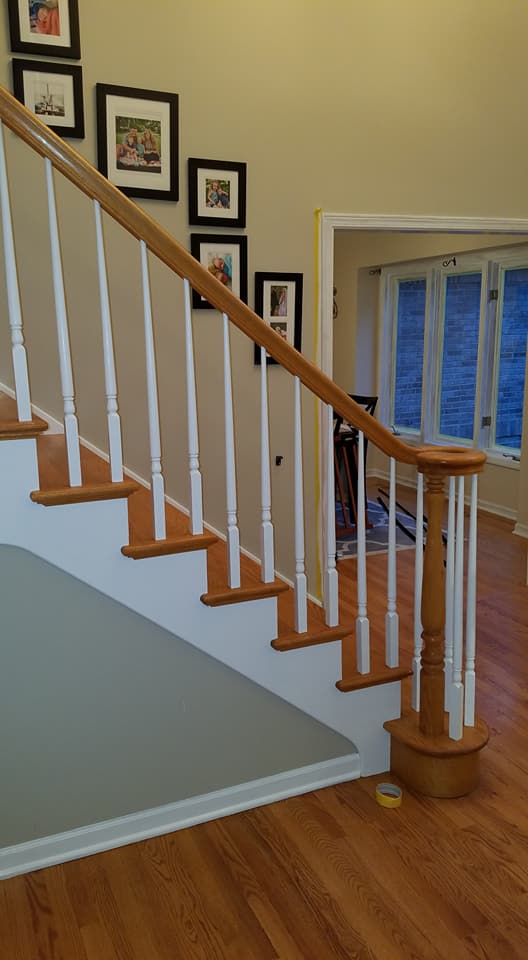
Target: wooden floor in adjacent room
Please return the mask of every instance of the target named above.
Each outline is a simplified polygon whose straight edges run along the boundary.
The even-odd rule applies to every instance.
[[[482,755],[482,786],[468,799],[445,801],[425,800],[406,791],[400,810],[382,810],[374,800],[376,777],[334,787],[204,825],[0,883],[0,958],[6,960],[282,960],[524,960],[528,954],[528,588],[524,583],[527,543],[511,535],[512,523],[484,514],[479,516],[478,711],[490,724],[491,742]],[[402,554],[400,585],[403,606],[411,590],[410,567]],[[350,579],[356,561],[340,563],[343,579]],[[403,610],[402,631],[405,635],[409,618]]]

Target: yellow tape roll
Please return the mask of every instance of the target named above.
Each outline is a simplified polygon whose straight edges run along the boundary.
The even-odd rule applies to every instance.
[[[376,788],[376,799],[379,805],[388,808],[396,808],[402,805],[402,790],[396,785],[389,783],[379,783]]]

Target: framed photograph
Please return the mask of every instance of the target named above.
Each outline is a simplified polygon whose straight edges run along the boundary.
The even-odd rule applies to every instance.
[[[129,197],[177,201],[178,197],[178,96],[174,94],[105,84],[96,84],[98,153],[98,169]]]
[[[242,300],[247,303],[247,237],[241,235],[237,236],[205,234],[191,234],[191,253],[197,260],[223,284]],[[208,301],[200,295],[197,291],[193,290],[193,307],[214,309]]]
[[[17,52],[75,59],[80,59],[80,42],[78,0],[8,0],[11,45],[11,49]]]
[[[14,94],[22,103],[60,136],[81,139],[85,137],[82,80],[82,69],[79,65],[61,64],[46,64],[32,60],[12,60]]]
[[[246,227],[246,163],[189,158],[188,163],[189,197],[189,223],[193,225],[214,226],[221,222],[223,226],[242,228]]]
[[[283,273],[255,272],[255,312],[270,324],[271,328],[299,351],[301,350],[302,332],[302,307],[303,275],[299,273]],[[256,343],[254,359],[256,364],[261,364],[261,348]],[[277,363],[274,359],[267,354],[266,358],[268,363]]]

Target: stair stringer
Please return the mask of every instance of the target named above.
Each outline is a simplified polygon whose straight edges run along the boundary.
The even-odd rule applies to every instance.
[[[362,689],[346,695],[338,692],[334,684],[341,674],[341,649],[339,641],[280,654],[269,645],[277,635],[277,598],[267,598],[219,607],[206,607],[199,598],[207,589],[206,550],[138,560],[124,558],[120,547],[128,541],[127,499],[92,502],[46,507],[31,502],[29,494],[39,486],[36,440],[21,439],[0,442],[0,542],[28,550],[154,622],[264,687],[353,741],[359,752],[361,776],[388,770],[390,739],[382,723],[400,716],[400,682]]]

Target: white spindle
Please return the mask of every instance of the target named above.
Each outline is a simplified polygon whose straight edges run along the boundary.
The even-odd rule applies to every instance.
[[[334,413],[331,405],[327,405],[327,434],[325,454],[326,458],[326,526],[325,532],[326,548],[326,564],[324,586],[325,608],[325,622],[328,627],[338,626],[339,617],[338,575],[336,565],[335,495],[334,454],[334,438],[333,431]]]
[[[112,482],[121,482],[123,478],[123,466],[120,416],[118,411],[117,388],[114,348],[110,312],[109,294],[100,204],[94,199],[94,207],[100,299],[105,385],[110,465]]]
[[[390,458],[389,516],[388,559],[388,582],[387,611],[385,620],[386,646],[386,665],[390,668],[398,667],[398,625],[398,615],[396,607],[397,586],[396,581],[396,463],[394,458]]]
[[[455,568],[455,537],[456,515],[456,486],[454,477],[450,477],[449,484],[447,542],[446,569],[446,610],[445,633],[444,690],[445,690],[444,703],[445,710],[450,710],[450,698],[452,693],[453,671],[454,616]]]
[[[26,351],[24,344],[23,328],[14,241],[5,152],[2,121],[0,119],[0,199],[8,311],[11,336],[12,357],[18,417],[19,421],[32,421],[32,416]]]
[[[223,313],[224,367],[225,434],[226,460],[227,532],[228,578],[229,588],[240,588],[240,542],[237,513],[236,469],[235,460],[234,425],[232,391],[229,322],[227,315]]]
[[[46,158],[45,163],[47,188],[52,270],[58,342],[62,394],[63,398],[64,426],[70,487],[82,485],[78,425],[76,412],[72,365],[61,256],[52,166],[51,161]]]
[[[185,278],[184,283],[185,326],[187,410],[190,488],[191,522],[191,531],[193,535],[203,534],[203,507],[202,480],[199,463],[199,448],[197,406],[195,372],[192,322],[191,291],[189,281]]]
[[[262,346],[260,350],[261,370],[261,578],[264,583],[274,582],[274,532],[271,517],[271,483],[269,433],[267,366],[266,350]]]
[[[463,607],[464,585],[464,476],[459,476],[458,481],[457,511],[455,553],[454,625],[453,636],[453,675],[452,692],[450,698],[449,735],[452,739],[458,740],[462,738],[463,732],[463,706],[464,692],[462,680],[463,638]]]
[[[302,447],[301,395],[299,378],[295,376],[294,381],[294,501],[295,535],[295,630],[299,633],[307,632],[307,585],[305,571],[304,514]]]
[[[477,502],[478,480],[477,475],[473,474],[471,484],[471,496],[469,530],[466,623],[466,654],[465,677],[465,700],[464,721],[467,726],[475,726],[475,665],[476,643],[476,585],[477,563]]]
[[[415,579],[414,592],[414,646],[412,692],[412,706],[415,711],[420,711],[420,684],[422,636],[421,604],[423,576],[423,550],[424,546],[423,521],[424,478],[422,473],[418,473],[417,486],[416,515]]]
[[[370,672],[370,636],[369,621],[367,615],[367,584],[366,561],[366,517],[364,435],[360,430],[358,436],[358,475],[357,498],[357,581],[358,615],[356,621],[357,669],[360,674],[366,674]]]
[[[153,330],[151,299],[146,245],[144,241],[140,239],[141,266],[144,314],[144,327],[146,358],[147,395],[151,468],[151,489],[153,513],[154,537],[157,541],[166,538],[165,499],[164,481],[161,463],[161,443],[155,350]]]

